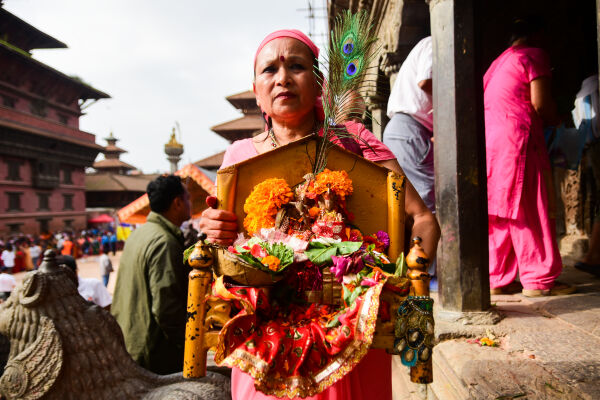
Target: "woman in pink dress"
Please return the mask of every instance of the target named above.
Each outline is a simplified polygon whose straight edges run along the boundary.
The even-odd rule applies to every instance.
[[[318,131],[318,127],[322,125],[323,118],[317,106],[321,90],[314,71],[319,51],[315,44],[304,34],[296,30],[281,30],[268,35],[260,45],[256,53],[254,65],[255,78],[254,89],[258,104],[263,111],[269,129],[256,137],[237,141],[228,148],[224,157],[222,168],[258,155]],[[371,350],[352,371],[323,392],[309,399],[391,399],[391,358],[383,351]],[[440,231],[436,220],[409,182],[406,191],[406,211],[408,218],[413,220],[412,235],[422,237],[426,253],[434,258]],[[392,153],[361,124],[347,121],[346,128],[366,141],[370,147],[360,141],[344,147],[361,154],[368,159],[397,172],[403,172]],[[209,208],[203,212],[200,227],[210,241],[225,245],[231,244],[238,232],[235,215],[224,210]],[[232,371],[232,396],[234,400],[273,399],[255,390],[253,378],[234,367]]]
[[[514,290],[513,282],[519,272],[523,295],[532,297],[573,293],[574,287],[555,281],[561,272],[562,264],[556,240],[553,190],[550,164],[543,135],[543,125],[557,125],[555,106],[551,96],[551,73],[547,53],[539,47],[543,39],[541,20],[532,17],[516,20],[513,26],[512,45],[491,64],[484,77],[484,93],[488,202],[490,285],[492,294],[505,293]]]

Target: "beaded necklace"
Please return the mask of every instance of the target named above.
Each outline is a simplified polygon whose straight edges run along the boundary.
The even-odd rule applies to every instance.
[[[268,135],[270,139],[272,148],[276,148],[279,147],[279,144],[277,140],[274,132],[272,128],[271,127],[268,131]],[[308,135],[317,133],[316,132],[316,127],[315,130]],[[315,125],[316,126],[317,126],[316,122]]]

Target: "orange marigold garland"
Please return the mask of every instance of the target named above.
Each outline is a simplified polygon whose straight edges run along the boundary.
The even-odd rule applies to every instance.
[[[353,193],[352,181],[345,170],[337,171],[333,171],[326,169],[315,176],[315,180],[311,182],[307,191],[307,194],[312,195],[311,197],[315,197],[326,192],[329,189],[338,196],[341,200],[345,200],[345,197]]]
[[[246,214],[244,221],[244,226],[248,233],[251,235],[263,228],[272,228],[275,224],[275,217],[279,209],[293,198],[292,190],[284,179],[276,178],[272,178],[264,181],[255,186],[244,205],[244,210]]]

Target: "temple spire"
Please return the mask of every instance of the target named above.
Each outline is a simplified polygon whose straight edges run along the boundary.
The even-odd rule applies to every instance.
[[[176,137],[175,128],[173,128],[169,142],[164,146],[164,150],[168,160],[170,164],[170,172],[173,173],[178,170],[178,163],[181,159],[181,155],[183,154],[184,150],[182,143],[177,142]]]

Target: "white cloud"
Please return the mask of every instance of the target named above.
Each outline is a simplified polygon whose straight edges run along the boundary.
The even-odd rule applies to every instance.
[[[176,120],[181,125],[185,150],[183,157],[185,162],[198,160],[225,149],[228,143],[210,130],[211,126],[239,117],[239,112],[225,100],[225,96],[251,89],[253,53],[264,36],[275,29],[294,28],[307,32],[309,25],[306,11],[297,11],[307,6],[307,0],[219,1],[177,0],[168,2],[155,0],[3,0],[5,8],[33,26],[67,44],[70,49],[34,50],[35,58],[69,75],[77,75],[93,86],[111,95],[111,99],[98,101],[80,120],[80,128],[97,135],[97,143],[105,145],[103,138],[111,131],[120,139],[119,146],[129,151],[122,159],[148,172],[169,170],[163,149]],[[317,19],[315,23],[324,26],[325,20]]]

